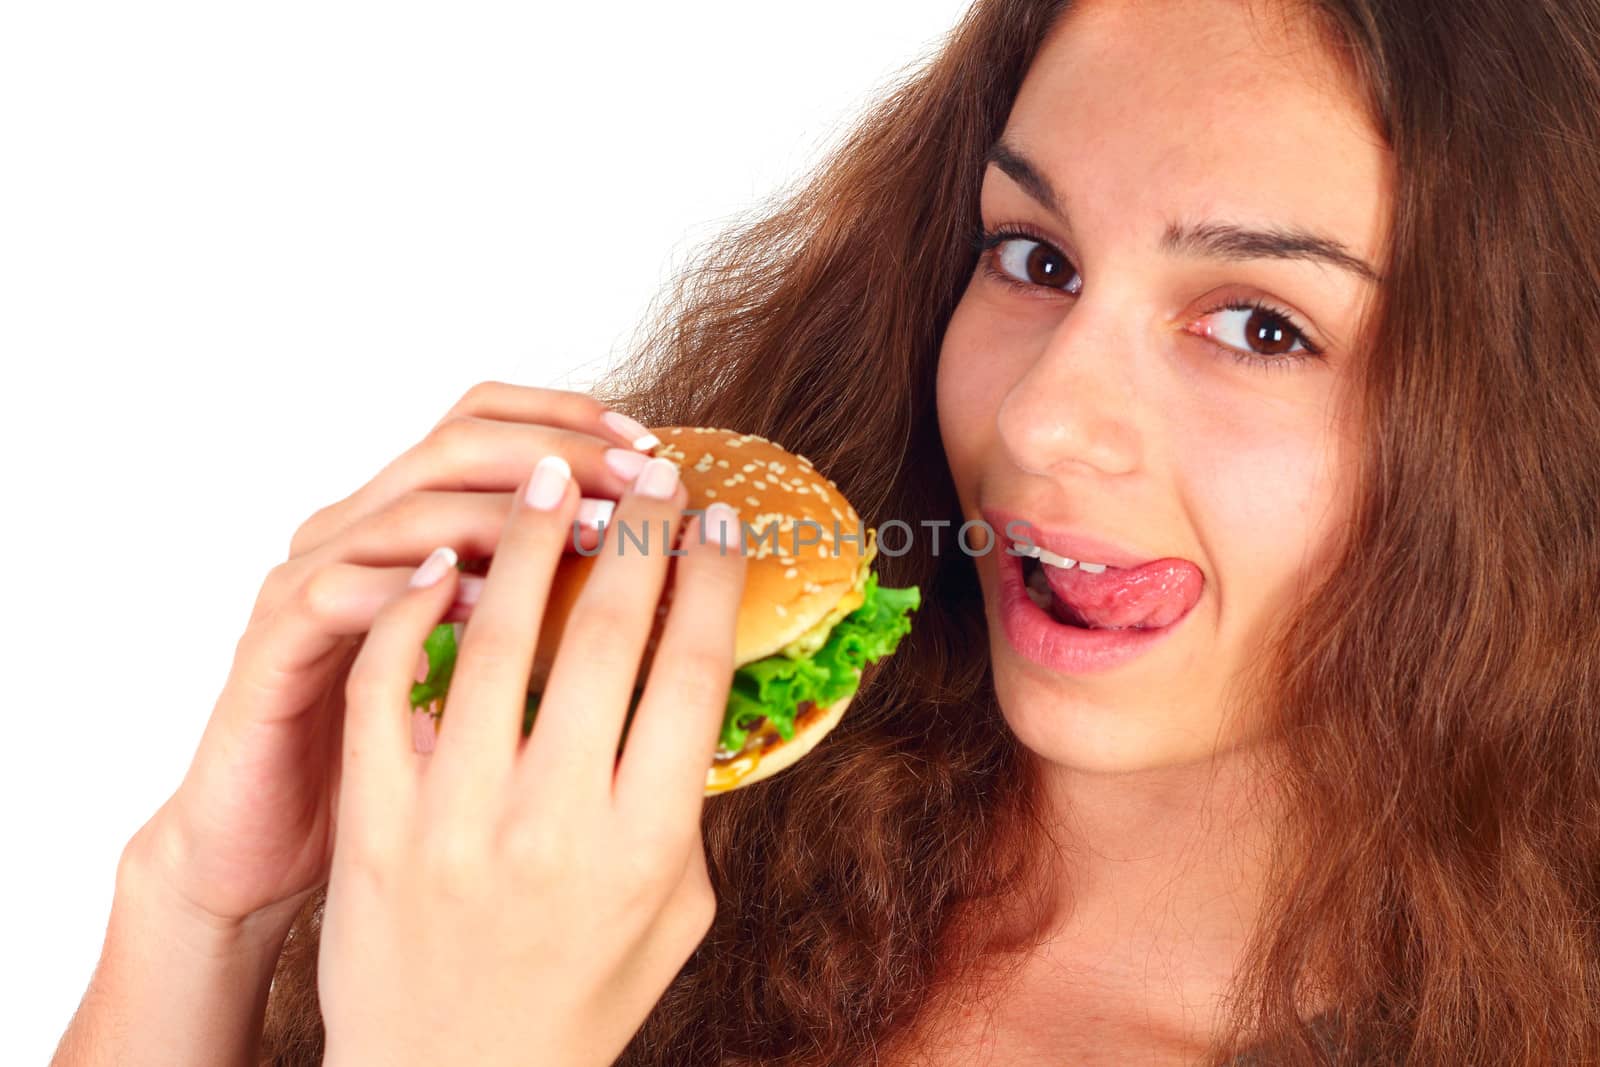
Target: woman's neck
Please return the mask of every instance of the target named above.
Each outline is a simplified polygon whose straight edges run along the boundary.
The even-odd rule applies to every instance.
[[[1084,1004],[1107,1016],[1147,1021],[1152,1031],[1176,1041],[1203,1044],[1208,1038],[1258,918],[1280,806],[1278,794],[1269,787],[1274,749],[1260,745],[1223,754],[1207,763],[1117,775],[1089,774],[1046,764],[1041,768],[1048,823],[1060,847],[1049,872],[1059,892],[1057,905],[1018,978],[1019,997],[1040,1007]]]
[[[1274,750],[1263,743],[1222,754],[1204,763],[1111,775],[1085,773],[1044,763],[1041,773],[1048,822],[1060,846],[1053,875],[1062,884],[1061,906],[1050,927],[1050,937],[1084,945],[1145,947],[1200,937],[1212,942],[1244,936],[1252,924],[1268,870],[1275,826],[1280,814],[1279,796],[1271,787]]]

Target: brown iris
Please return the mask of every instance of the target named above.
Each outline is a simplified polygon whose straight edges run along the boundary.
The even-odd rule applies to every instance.
[[[1036,244],[1025,261],[1028,279],[1036,284],[1062,286],[1071,276],[1070,265],[1057,252],[1042,244]]]
[[[1258,353],[1271,355],[1282,354],[1293,348],[1297,335],[1293,328],[1280,316],[1261,309],[1255,309],[1245,324],[1244,332],[1246,341]]]

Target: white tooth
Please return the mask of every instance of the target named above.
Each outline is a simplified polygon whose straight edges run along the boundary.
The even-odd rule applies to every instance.
[[[1040,551],[1039,545],[1023,545],[1019,543],[1013,542],[1013,547],[1017,552],[1019,556],[1034,558],[1038,558]]]
[[[1061,568],[1070,568],[1075,565],[1075,561],[1045,549],[1039,548],[1037,558],[1042,562]]]
[[[1107,569],[1107,565],[1103,564],[1080,562],[1079,567],[1086,572],[1098,574]]]

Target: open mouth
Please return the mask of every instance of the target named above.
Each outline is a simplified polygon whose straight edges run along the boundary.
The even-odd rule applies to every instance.
[[[1053,590],[1043,569],[1046,565],[1036,558],[1024,556],[1019,559],[1025,589],[1030,600],[1050,615],[1053,620],[1064,625],[1086,630],[1142,630],[1154,628],[1140,625],[1124,626],[1098,626],[1090,623],[1070,604],[1063,600]]]

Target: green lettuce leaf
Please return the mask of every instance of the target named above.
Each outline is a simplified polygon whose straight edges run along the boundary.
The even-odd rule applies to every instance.
[[[738,751],[763,718],[769,722],[782,740],[792,739],[798,706],[808,700],[825,707],[857,692],[863,667],[893,653],[911,625],[908,615],[920,605],[920,590],[915,585],[903,588],[879,588],[876,572],[870,572],[863,587],[864,603],[836,624],[823,645],[808,658],[791,658],[781,653],[744,665],[735,672],[719,741],[722,750]]]
[[[429,671],[425,681],[413,684],[410,694],[410,702],[414,710],[433,701],[442,699],[447,691],[455,667],[458,649],[453,624],[441,623],[434,628],[425,640],[423,647],[429,662]]]

